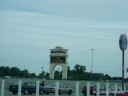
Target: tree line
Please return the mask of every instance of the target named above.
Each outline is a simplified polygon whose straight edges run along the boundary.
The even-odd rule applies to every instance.
[[[86,72],[86,66],[80,65],[81,64],[76,64],[72,70],[71,70],[69,66],[67,67],[68,71],[67,69],[68,72],[67,77],[68,80],[114,80],[118,81],[122,80],[122,77],[112,77],[107,74],[100,73],[96,73]],[[1,66],[0,69],[0,77],[2,77],[2,78],[6,76],[9,76],[13,78],[44,78],[49,79],[49,73],[44,71],[43,71],[38,75],[37,75],[34,73],[30,73],[27,69],[21,70],[19,68],[15,67],[11,67],[11,68],[7,66],[5,67],[6,66]],[[62,78],[62,71],[55,70],[54,77],[54,78],[58,80]],[[124,79],[127,80],[128,80],[128,78]]]

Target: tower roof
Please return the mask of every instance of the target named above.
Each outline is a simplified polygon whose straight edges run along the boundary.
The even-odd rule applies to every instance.
[[[64,49],[60,46],[57,46],[54,48],[59,49]]]

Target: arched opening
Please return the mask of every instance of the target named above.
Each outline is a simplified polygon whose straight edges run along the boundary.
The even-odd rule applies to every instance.
[[[56,65],[58,66],[55,66],[54,71],[54,79],[57,80],[62,80],[62,67],[60,65]]]

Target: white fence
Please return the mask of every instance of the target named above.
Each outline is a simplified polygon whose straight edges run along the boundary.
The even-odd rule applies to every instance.
[[[4,91],[5,87],[4,89],[5,85],[5,81],[3,80],[1,80],[1,84],[0,85],[1,85],[0,96],[4,96],[4,93],[5,89]],[[79,96],[79,92],[81,92],[78,90],[82,90],[78,88],[80,88],[79,85],[79,81],[78,81],[74,84],[76,84],[75,87],[75,91],[74,89],[75,95],[75,96]],[[22,80],[19,80],[18,83],[18,94],[16,95],[21,96],[21,90]],[[58,91],[59,87],[59,82],[55,82],[56,87],[55,90],[55,96],[59,96],[58,92],[59,93]],[[39,80],[37,80],[36,83],[36,96],[39,96]],[[86,96],[90,96],[90,82],[86,82],[88,83],[85,85],[87,85],[87,89]],[[100,93],[100,83],[98,82],[96,83],[97,87],[96,86],[97,89],[96,96],[99,96],[100,95],[99,91]],[[106,96],[109,96],[109,83],[106,83],[106,92],[105,90]],[[114,88],[115,96],[116,96],[117,86],[117,84],[115,84],[115,90]]]

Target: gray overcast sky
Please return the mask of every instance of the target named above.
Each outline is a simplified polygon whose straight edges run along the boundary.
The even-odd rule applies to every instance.
[[[49,65],[50,67],[49,61],[50,49],[54,48],[57,46],[61,46],[69,51],[68,65],[72,68],[77,64],[86,66],[88,73],[91,69],[91,48],[95,49],[94,51],[94,55],[93,72],[102,73],[108,74],[112,76],[121,76],[121,71],[122,63],[121,58],[122,54],[119,48],[119,38],[121,34],[126,34],[128,37],[128,0],[0,0],[0,66],[11,66],[9,67],[15,66],[21,69],[24,69],[24,66],[30,72],[34,72],[38,75],[41,71],[41,67],[43,66],[45,71],[49,72]],[[125,71],[128,66],[128,52],[126,49],[125,54]],[[128,73],[126,73],[124,77],[128,77]]]

